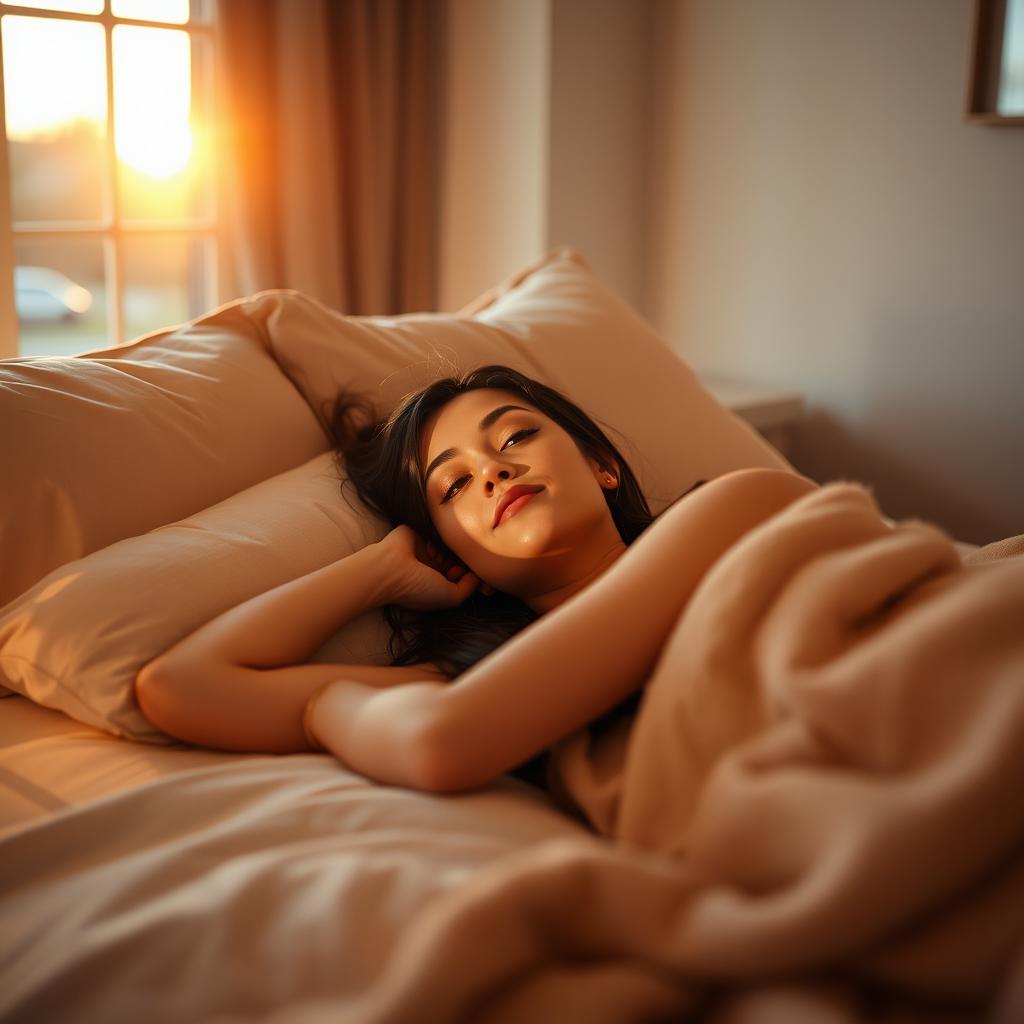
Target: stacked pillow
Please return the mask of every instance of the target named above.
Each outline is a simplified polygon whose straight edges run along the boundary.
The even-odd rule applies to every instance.
[[[744,466],[792,468],[779,452],[704,389],[691,368],[655,333],[654,329],[596,277],[578,253],[561,248],[489,292],[457,314],[417,314],[392,317],[347,317],[298,292],[269,291],[255,295],[245,307],[252,320],[264,325],[269,349],[326,428],[329,405],[340,387],[367,393],[382,414],[390,411],[402,396],[436,379],[488,363],[506,364],[561,391],[599,423],[629,462],[655,515],[664,509],[697,479],[707,479]]]
[[[16,572],[5,581],[7,606],[0,609],[0,682],[32,699],[109,732],[146,742],[175,742],[144,719],[133,700],[132,683],[140,667],[231,606],[355,551],[392,528],[341,488],[327,440],[327,415],[339,387],[368,395],[383,417],[406,394],[437,378],[489,363],[504,363],[563,392],[598,421],[629,462],[656,514],[696,481],[746,466],[792,468],[774,448],[713,398],[690,369],[625,302],[598,280],[578,253],[562,248],[546,256],[457,313],[349,318],[294,290],[271,290],[228,305],[193,323],[117,349],[66,358],[0,360],[0,427],[18,424],[20,449],[4,456],[6,507],[1,511],[0,555]],[[319,662],[386,664],[387,629],[377,609],[341,627],[310,659]],[[29,538],[33,521],[47,543]]]
[[[183,518],[328,449],[329,439],[269,353],[262,332],[245,316],[244,300],[228,304],[181,328],[150,334],[132,344],[73,357],[0,359],[0,465],[3,474],[0,501],[0,608],[54,569],[122,539]]]

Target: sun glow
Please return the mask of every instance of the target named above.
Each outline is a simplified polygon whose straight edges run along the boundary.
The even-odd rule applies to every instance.
[[[156,178],[168,178],[180,172],[188,164],[192,151],[192,136],[189,119],[191,97],[190,80],[190,44],[187,32],[122,25],[113,29],[115,142],[118,157],[138,170]]]
[[[2,19],[7,136],[18,141],[45,141],[86,126],[100,139],[107,137],[106,50],[103,27],[96,23],[6,15]],[[188,33],[180,30],[118,25],[112,31],[115,151],[119,161],[149,178],[165,180],[183,172],[194,158],[193,129],[191,121],[191,47]]]

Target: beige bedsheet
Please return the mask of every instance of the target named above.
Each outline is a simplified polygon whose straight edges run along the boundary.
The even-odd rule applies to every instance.
[[[59,811],[194,767],[221,764],[250,759],[261,755],[222,752],[183,744],[157,745],[133,742],[72,719],[60,711],[39,705],[20,695],[13,694],[0,700],[0,837]]]
[[[923,523],[885,524],[866,488],[839,482],[819,489],[749,534],[713,567],[678,622],[636,716],[601,736],[587,729],[559,744],[553,764],[563,801],[573,802],[594,826],[591,834],[509,780],[477,793],[438,797],[370,784],[319,754],[193,768],[37,821],[0,841],[0,1020],[262,1020],[282,1024],[421,1021],[518,1022],[703,1020],[719,1024],[1024,1019],[1024,570],[1022,537],[960,560],[949,538]]]
[[[57,1024],[202,1024],[214,1020],[250,1020],[318,998],[343,1007],[371,987],[409,924],[425,906],[508,854],[557,838],[590,835],[538,790],[508,776],[471,795],[444,797],[381,785],[347,770],[327,754],[267,756],[149,746],[113,737],[17,698],[0,701],[0,738],[19,737],[8,748],[10,771],[3,781],[14,820],[0,837],[0,1021]]]

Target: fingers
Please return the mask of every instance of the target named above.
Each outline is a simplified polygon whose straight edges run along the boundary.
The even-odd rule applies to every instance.
[[[473,592],[480,582],[478,577],[474,574],[467,571],[461,578],[455,581],[456,585],[462,590],[466,591],[467,595]]]
[[[426,555],[426,560],[431,566],[441,572],[444,560],[441,554],[433,544],[428,542],[425,547]]]
[[[445,574],[447,579],[453,583],[458,584],[470,577],[476,579],[475,575],[465,567],[461,565],[456,565],[449,568]]]
[[[453,566],[446,572],[446,578],[453,583],[458,584],[462,582],[467,576],[472,578],[473,586],[479,586],[483,594],[490,596],[494,594],[494,588],[482,581],[465,567],[461,566]]]
[[[456,563],[442,572],[446,580],[454,584],[461,584],[467,576],[472,578],[472,583],[469,589],[479,585],[482,592],[488,596],[495,594],[494,588],[483,582],[465,566]],[[443,559],[432,544],[427,544],[427,550],[433,564],[440,572],[440,567],[443,563]]]

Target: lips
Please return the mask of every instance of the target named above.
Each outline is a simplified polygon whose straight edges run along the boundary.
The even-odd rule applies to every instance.
[[[503,494],[498,501],[492,525],[492,528],[496,528],[500,521],[502,515],[507,507],[515,500],[523,495],[537,493],[544,488],[538,485],[517,485],[512,487]]]

